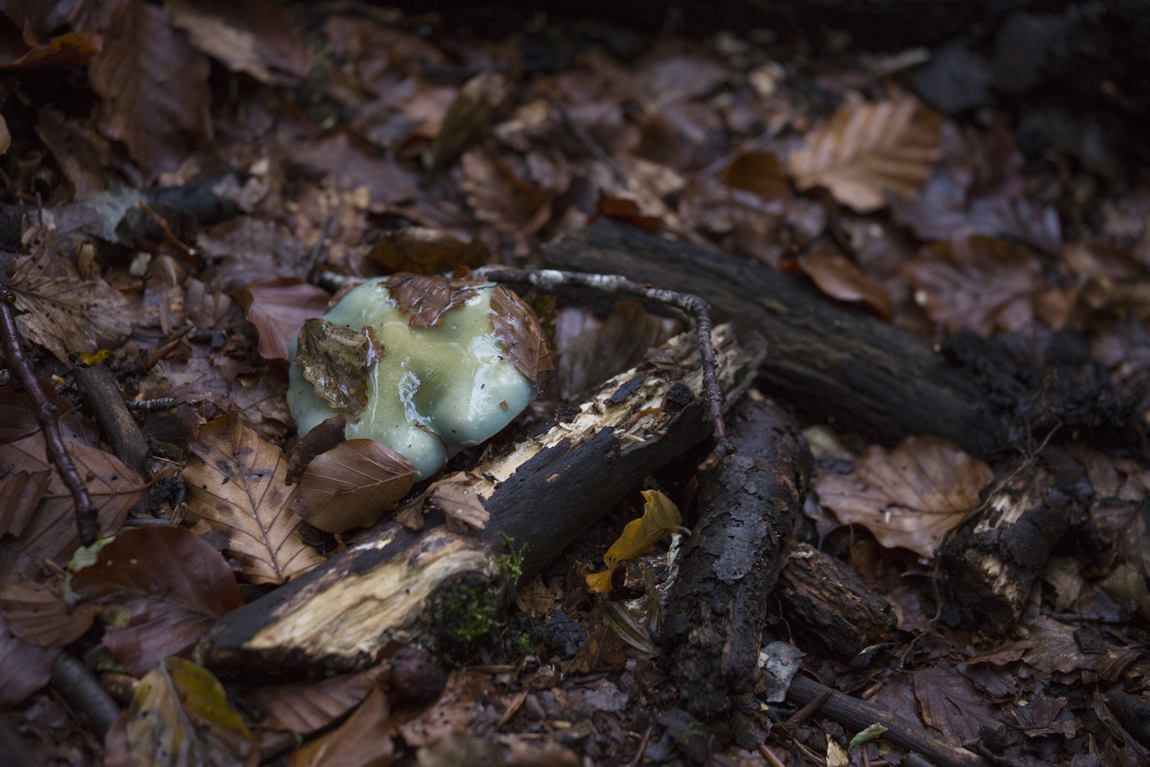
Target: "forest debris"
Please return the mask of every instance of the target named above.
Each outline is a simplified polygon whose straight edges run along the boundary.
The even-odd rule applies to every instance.
[[[994,476],[986,464],[961,452],[956,446],[935,437],[908,437],[892,451],[872,444],[847,474],[825,469],[819,471],[815,485],[821,503],[834,511],[843,524],[858,523],[869,529],[885,547],[904,546],[930,559],[946,533],[979,505],[979,492]]]
[[[394,747],[392,737],[396,729],[391,720],[389,707],[382,689],[376,686],[367,698],[346,721],[336,729],[308,743],[291,755],[290,767],[387,767],[391,762]]]
[[[497,72],[483,72],[471,78],[462,86],[444,115],[440,130],[431,147],[432,168],[442,168],[457,157],[474,142],[489,125],[496,111],[510,93],[511,86],[506,77]]]
[[[492,258],[491,251],[482,240],[475,238],[463,241],[445,231],[418,226],[407,226],[395,232],[386,233],[375,242],[365,258],[370,263],[383,269],[388,273],[408,272],[420,275],[431,275],[451,272],[459,267],[476,268],[483,266]]]
[[[912,98],[904,97],[873,103],[849,102],[840,107],[829,123],[809,134],[803,147],[790,153],[788,164],[798,186],[805,190],[817,185],[827,186],[837,200],[860,213],[874,212],[886,204],[885,194],[888,189],[901,198],[910,198],[927,179],[939,155],[941,118]]]
[[[190,447],[191,461],[183,476],[191,494],[189,517],[203,519],[215,529],[225,532],[229,538],[229,550],[239,561],[243,572],[253,583],[283,583],[321,563],[324,558],[303,541],[297,528],[301,520],[289,507],[291,491],[285,484],[287,462],[279,448],[264,440],[241,421],[238,413],[232,412],[201,426],[198,443]]]
[[[594,593],[608,593],[611,589],[611,577],[620,562],[642,556],[662,538],[675,533],[690,534],[689,530],[683,527],[681,517],[675,504],[661,492],[656,490],[643,490],[642,494],[646,500],[642,516],[628,523],[619,537],[610,547],[603,558],[608,570],[587,575],[586,580],[590,591]]]
[[[797,262],[800,269],[811,278],[824,294],[841,301],[863,303],[871,308],[881,317],[889,320],[893,314],[894,304],[887,289],[881,284],[868,276],[829,239],[823,239],[798,257]]]
[[[323,315],[327,311],[331,297],[326,291],[292,277],[272,277],[258,279],[236,292],[235,297],[245,311],[245,318],[255,326],[260,339],[259,348],[260,355],[266,359],[288,359],[290,344],[306,320]]]

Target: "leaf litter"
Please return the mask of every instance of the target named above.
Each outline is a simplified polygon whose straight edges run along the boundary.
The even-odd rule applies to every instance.
[[[625,503],[525,586],[493,643],[475,648],[476,668],[456,671],[431,707],[396,705],[380,671],[250,691],[271,713],[231,705],[207,674],[182,660],[199,634],[244,594],[300,576],[360,527],[385,521],[396,501],[407,524],[420,527],[424,501],[446,510],[457,528],[483,528],[489,520],[466,472],[421,492],[398,461],[343,441],[343,424],[294,443],[282,363],[296,329],[323,313],[328,294],[305,279],[329,270],[353,280],[388,274],[409,289],[411,316],[431,323],[470,286],[434,275],[535,256],[541,243],[602,215],[802,276],[828,297],[854,303],[936,343],[961,327],[1001,338],[1016,356],[1060,354],[1080,367],[1095,365],[1147,413],[1150,208],[1144,184],[1098,193],[1108,182],[1057,141],[1037,156],[1008,104],[944,118],[922,105],[940,103],[847,46],[833,61],[742,30],[627,47],[626,35],[539,19],[505,40],[476,38],[435,17],[377,8],[302,11],[293,4],[107,0],[4,9],[10,38],[0,146],[16,228],[0,257],[26,347],[60,410],[67,446],[94,494],[115,575],[95,579],[101,562],[65,574],[78,543],[67,491],[47,459],[34,415],[9,388],[0,398],[0,670],[0,698],[28,740],[39,731],[38,752],[61,760],[69,721],[43,692],[60,645],[74,655],[100,641],[103,663],[147,682],[106,746],[107,763],[179,763],[173,743],[206,763],[239,764],[252,726],[296,763],[459,763],[466,755],[513,764],[681,763],[690,757],[690,727],[666,712],[670,684],[651,643],[667,559],[641,551],[636,515]],[[1024,619],[1002,645],[947,621],[930,583],[929,560],[945,532],[981,503],[990,467],[922,435],[891,449],[840,434],[850,448],[821,456],[815,523],[824,549],[849,560],[873,589],[899,604],[907,670],[849,668],[814,657],[805,666],[847,693],[883,685],[873,699],[959,742],[999,743],[1007,757],[1029,763],[1135,764],[1137,746],[1102,698],[1116,687],[1144,697],[1147,552],[1145,466],[1133,457],[1070,447],[1093,491],[1081,536],[1045,570]],[[583,307],[547,308],[502,288],[493,318],[515,366],[541,389],[552,367],[565,397],[633,365],[672,328],[628,305],[593,318]],[[173,398],[179,408],[134,411],[155,452],[151,477],[135,477],[108,451],[67,371],[78,362],[110,365],[128,402]],[[194,220],[175,205],[149,203],[171,230],[141,234],[103,190],[192,186],[203,180],[237,212]],[[837,725],[818,717],[788,742],[822,756]],[[710,757],[717,764],[762,764],[738,737]],[[606,596],[589,591],[586,578],[605,551],[616,584]],[[663,488],[691,518],[690,469]],[[68,202],[83,200],[104,219],[77,226]],[[90,738],[65,761],[98,764],[100,747]],[[71,97],[31,78],[68,72]],[[275,730],[311,733],[336,725],[301,749]],[[577,55],[540,64],[541,39],[551,54],[576,40]],[[182,480],[156,474],[165,461],[184,468]],[[544,400],[532,419],[560,408]],[[84,91],[90,111],[69,100]]]

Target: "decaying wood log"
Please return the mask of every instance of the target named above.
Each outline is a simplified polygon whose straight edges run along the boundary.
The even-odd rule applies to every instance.
[[[979,508],[950,533],[938,552],[939,563],[947,579],[950,600],[960,608],[964,621],[988,634],[1001,634],[1017,623],[1029,601],[1031,587],[1043,570],[1056,544],[1067,530],[1073,511],[1088,499],[1091,491],[1076,464],[1066,458],[1053,463],[1036,458],[1020,461],[1008,470]]]
[[[467,473],[490,518],[483,533],[456,533],[435,522],[443,517],[429,516],[420,534],[393,523],[304,576],[221,618],[197,646],[197,660],[224,677],[321,676],[369,665],[397,641],[444,647],[467,641],[492,627],[508,582],[535,573],[647,475],[711,433],[704,403],[699,398],[703,378],[693,331],[673,338],[663,347],[671,356],[639,366],[608,381],[580,404],[560,414],[560,421],[516,443],[510,450]],[[740,348],[729,325],[712,332],[718,380],[728,403],[733,404],[745,390],[765,352],[760,338]],[[522,561],[507,553],[505,542],[522,551]]]
[[[766,394],[804,409],[817,418],[831,418],[836,428],[861,431],[887,443],[905,436],[927,433],[949,439],[974,455],[987,456],[1001,446],[1002,423],[982,409],[978,384],[952,366],[923,339],[896,328],[875,317],[834,304],[794,278],[729,255],[687,244],[668,241],[616,222],[601,219],[588,227],[563,236],[545,246],[542,259],[548,268],[622,275],[635,281],[699,295],[711,305],[713,317],[763,334],[770,352],[761,371]]]
[[[798,544],[791,550],[780,574],[775,593],[781,604],[781,614],[790,631],[793,643],[801,649],[848,664],[870,647],[892,641],[897,622],[889,602],[867,587],[855,571],[845,563],[806,544]]]
[[[782,564],[794,523],[802,509],[813,461],[797,423],[783,410],[752,389],[730,419],[730,434],[737,452],[722,459],[717,468],[703,477],[699,492],[699,518],[679,562],[676,578],[671,590],[660,643],[672,659],[672,669],[683,704],[697,716],[712,717],[730,709],[733,696],[754,692],[758,678],[758,660],[768,600]]]

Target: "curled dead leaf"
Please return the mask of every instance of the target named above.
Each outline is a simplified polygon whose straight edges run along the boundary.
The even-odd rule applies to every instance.
[[[410,459],[371,439],[352,439],[339,444],[313,459],[302,477],[290,508],[309,524],[331,533],[341,533],[351,528],[369,526],[395,507],[412,487],[415,471]]]
[[[305,321],[299,331],[297,352],[293,361],[300,369],[304,377],[313,384],[316,394],[334,408],[347,411],[352,416],[357,415],[368,403],[368,356],[373,347],[372,338],[363,332],[320,318],[312,318]]]
[[[804,146],[788,155],[788,164],[798,186],[805,190],[818,185],[826,186],[838,201],[861,213],[872,212],[886,205],[885,193],[888,189],[903,199],[910,198],[928,178],[939,156],[942,118],[909,96],[873,103],[846,102],[826,125],[811,132]]]
[[[449,518],[468,525],[475,529],[484,529],[490,516],[475,490],[471,487],[467,478],[454,475],[437,483],[430,496],[430,500],[443,511]]]
[[[497,286],[493,292],[491,300],[491,316],[497,338],[506,350],[511,361],[520,374],[532,382],[537,391],[541,391],[553,367],[552,357],[538,320],[533,310],[513,292],[503,286]]]
[[[608,570],[586,576],[589,590],[594,593],[605,593],[611,591],[611,576],[620,562],[642,556],[663,537],[675,533],[690,533],[682,524],[682,520],[676,505],[661,491],[645,490],[641,492],[646,500],[643,516],[628,523],[619,537],[603,557]]]
[[[894,305],[887,288],[865,274],[858,265],[846,257],[831,240],[824,239],[798,257],[798,265],[807,276],[811,278],[823,293],[841,301],[865,303],[884,319],[890,320]]]
[[[305,745],[293,754],[289,767],[387,767],[391,764],[394,745],[392,739],[396,728],[392,722],[386,696],[378,685],[367,698],[340,727]]]
[[[232,294],[245,310],[246,319],[256,327],[260,341],[259,348],[260,356],[266,359],[288,359],[290,343],[306,320],[318,317],[326,312],[331,296],[326,291],[293,277],[274,277],[259,279]]]

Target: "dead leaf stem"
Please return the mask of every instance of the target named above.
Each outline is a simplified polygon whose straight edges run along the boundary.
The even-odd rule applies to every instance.
[[[87,547],[97,541],[99,530],[96,509],[92,502],[86,485],[78,473],[65,448],[59,427],[56,407],[44,394],[22,350],[19,333],[12,307],[15,301],[15,294],[5,289],[0,289],[0,334],[10,370],[14,373],[36,408],[37,419],[43,431],[48,454],[59,475],[69,489],[75,502],[77,527],[82,544]]]

